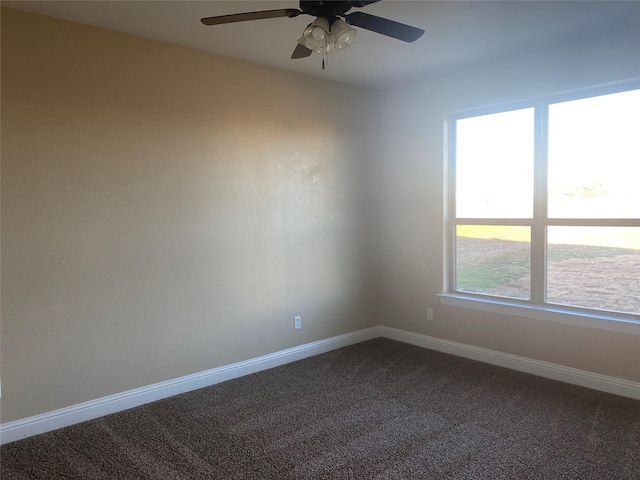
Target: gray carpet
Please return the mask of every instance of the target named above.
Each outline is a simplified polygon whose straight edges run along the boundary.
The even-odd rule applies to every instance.
[[[2,479],[312,479],[598,479],[640,479],[640,402],[415,347],[384,339],[376,339],[169,399],[2,446],[0,471]]]

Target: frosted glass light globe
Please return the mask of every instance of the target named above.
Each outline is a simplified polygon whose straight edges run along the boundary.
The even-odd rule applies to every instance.
[[[325,30],[319,27],[316,27],[312,29],[311,35],[314,39],[318,41],[322,41],[324,39],[325,35]]]

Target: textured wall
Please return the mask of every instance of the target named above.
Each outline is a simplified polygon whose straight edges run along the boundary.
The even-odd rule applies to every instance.
[[[369,160],[364,139],[371,97],[361,89],[227,59],[175,46],[3,8],[2,23],[2,423],[378,324],[372,310],[363,189]],[[302,315],[303,330],[293,331],[293,315]]]
[[[374,210],[378,212],[377,227],[380,291],[379,301],[381,320],[386,325],[450,340],[640,382],[640,336],[489,313],[441,305],[436,295],[443,291],[443,199],[446,174],[444,170],[444,120],[447,113],[628,79],[640,76],[640,30],[626,32],[614,32],[592,41],[559,48],[396,88],[384,92],[380,130],[384,132],[378,147],[380,161],[376,166],[375,189],[378,193]],[[435,321],[426,322],[427,306],[435,307]]]
[[[443,119],[446,112],[512,100],[640,75],[638,34],[624,34],[388,90],[374,92],[244,63],[174,46],[2,8],[2,217],[1,422],[6,422],[381,323],[390,326],[632,380],[640,381],[640,337],[441,306],[435,296],[442,289]],[[292,316],[303,315],[303,330],[292,329]],[[435,321],[425,323],[426,306],[435,306]]]

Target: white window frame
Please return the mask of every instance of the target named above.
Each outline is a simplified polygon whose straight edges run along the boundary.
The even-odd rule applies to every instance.
[[[453,113],[449,115],[445,124],[445,158],[448,180],[445,190],[445,276],[443,288],[444,293],[438,296],[443,304],[535,319],[636,334],[640,335],[640,315],[622,313],[545,303],[546,273],[546,232],[548,226],[617,226],[640,227],[640,219],[547,218],[547,175],[548,109],[551,104],[621,92],[640,88],[640,78],[635,80],[542,97],[536,99]],[[456,122],[462,119],[515,110],[534,107],[534,202],[532,218],[456,218],[456,154],[455,150]],[[478,293],[456,291],[456,229],[457,225],[480,225],[527,226],[531,228],[531,276],[530,297],[527,301]]]

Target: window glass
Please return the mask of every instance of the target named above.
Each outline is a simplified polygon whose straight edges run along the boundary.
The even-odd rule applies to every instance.
[[[640,218],[640,89],[554,104],[549,107],[548,168],[549,173],[548,188],[548,202],[549,216],[553,218]]]
[[[456,289],[461,291],[524,299],[528,299],[530,295],[530,227],[514,226],[458,225],[456,229]]]
[[[533,209],[534,110],[530,108],[457,120],[456,127],[456,216],[463,218],[506,218],[510,217],[531,218]]]
[[[580,227],[550,226],[548,230],[547,257],[547,284],[546,293],[547,301],[551,303],[627,313],[640,313],[640,228],[630,227]]]

